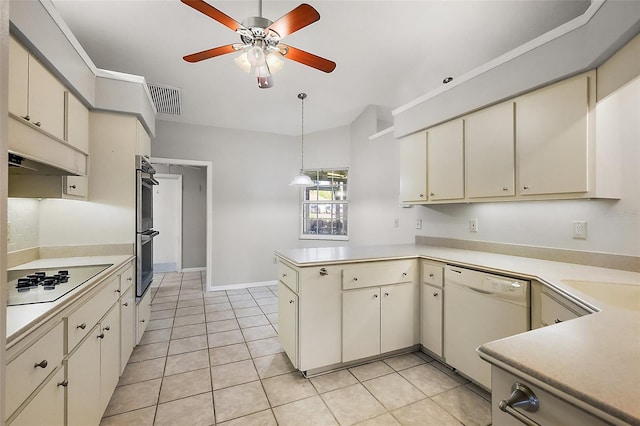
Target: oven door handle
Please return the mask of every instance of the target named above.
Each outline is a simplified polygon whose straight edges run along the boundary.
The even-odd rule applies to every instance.
[[[158,185],[159,183],[153,176],[153,175],[148,173],[142,172],[140,172],[141,179],[145,182],[149,182],[153,185]]]
[[[148,230],[146,231],[142,231],[144,232],[140,233],[143,238],[146,239],[151,239],[158,235],[159,235],[159,231],[155,230]]]

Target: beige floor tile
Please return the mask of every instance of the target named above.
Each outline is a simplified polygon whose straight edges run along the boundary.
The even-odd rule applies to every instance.
[[[412,426],[460,426],[461,424],[458,420],[441,407],[428,398],[400,408],[392,412],[393,416],[403,425]]]
[[[468,383],[463,386],[467,387],[467,388],[477,394],[487,401],[491,402],[492,398],[491,397],[491,392],[488,391],[471,382]]]
[[[332,414],[326,406],[320,397],[315,396],[272,408],[279,426],[300,426],[302,418],[305,426],[323,426],[338,425]]]
[[[165,318],[167,319],[153,320],[149,321],[148,325],[147,326],[146,331],[150,331],[168,328],[171,328],[173,325],[173,318]]]
[[[294,372],[269,378],[262,380],[263,386],[272,407],[285,404],[291,402],[315,395],[316,391],[307,378],[304,378],[300,372]]]
[[[171,336],[171,329],[162,329],[149,331],[145,331],[140,341],[140,344],[143,345],[152,343],[156,343],[170,340]]]
[[[209,369],[205,369],[195,370],[164,377],[162,383],[159,399],[159,403],[162,403],[212,391]]]
[[[177,308],[182,308],[199,306],[203,306],[204,304],[204,300],[202,299],[192,299],[190,300],[183,300],[178,302],[177,304]]]
[[[161,297],[165,297],[178,296],[179,294],[179,286],[170,286],[172,287],[160,288],[156,291],[155,298],[154,296],[153,301]],[[158,303],[160,302],[155,302]]]
[[[358,380],[347,370],[342,370],[333,372],[314,377],[310,379],[316,390],[320,393],[324,393],[358,383]]]
[[[142,408],[153,406],[157,404],[160,387],[162,379],[159,378],[143,382],[117,387],[113,394],[104,414],[106,416],[111,416]]]
[[[223,303],[209,304],[205,305],[205,312],[207,313],[224,311],[228,311],[232,310],[232,306],[231,303],[225,302],[227,303]]]
[[[255,287],[250,287],[246,290],[250,291],[248,292],[253,295],[266,292],[266,293],[270,293],[270,291],[267,286],[257,286]]]
[[[244,317],[238,318],[238,321],[237,321],[241,328],[256,327],[256,326],[267,325],[269,324],[269,320],[267,318],[264,314],[260,314],[260,315]]]
[[[228,294],[228,300],[232,302],[246,300],[251,300],[254,298],[248,293],[243,293],[239,294]]]
[[[349,370],[357,379],[361,381],[365,381],[373,378],[392,373],[395,371],[386,364],[381,361],[374,362],[355,367],[350,368]]]
[[[130,357],[129,362],[138,362],[151,359],[163,357],[167,356],[169,345],[169,341],[165,342],[162,342],[145,345],[139,345],[135,347]]]
[[[401,371],[398,373],[428,396],[431,396],[456,387],[460,385],[456,381],[430,364],[424,364]]]
[[[243,328],[242,331],[245,341],[251,341],[269,338],[278,336],[275,330],[271,325],[262,325],[264,326],[259,326],[247,328]]]
[[[181,308],[176,309],[176,313],[175,316],[177,317],[189,315],[195,315],[200,314],[205,312],[204,310],[204,306],[195,306],[191,307]]]
[[[207,298],[216,297],[220,297],[224,296],[225,297],[227,296],[226,291],[222,290],[218,290],[214,291],[209,291],[204,293],[204,297]]]
[[[258,380],[259,378],[253,363],[251,360],[246,360],[212,367],[211,368],[211,381],[214,390],[216,390],[233,386]]]
[[[177,303],[178,299],[177,295],[166,296],[162,296],[156,295],[153,299],[152,303],[157,303],[157,304],[173,302],[173,303]]]
[[[458,374],[451,368],[440,362],[436,361],[431,363],[431,365],[445,374],[460,384],[466,384],[471,382],[464,377]]]
[[[276,304],[267,304],[269,305],[264,305],[260,306],[261,310],[266,314],[275,313],[278,311],[278,305]]]
[[[119,386],[125,385],[162,377],[164,373],[165,364],[166,358],[165,357],[127,364],[123,373],[119,380],[118,385]]]
[[[386,413],[382,415],[356,424],[358,426],[399,426],[401,425],[390,413]]]
[[[206,312],[206,321],[209,322],[225,320],[230,319],[235,319],[234,311],[232,310],[224,310],[226,311],[210,312]],[[206,305],[209,306],[211,305]]]
[[[277,426],[277,423],[273,414],[271,410],[266,410],[260,412],[249,415],[225,422],[217,423],[218,426]]]
[[[241,295],[250,294],[247,288],[239,288],[241,289],[236,289],[226,290],[227,295]]]
[[[177,327],[174,327],[171,335],[171,339],[177,339],[202,335],[206,334],[206,326],[203,322],[199,324],[195,324]]]
[[[209,367],[209,357],[207,349],[175,355],[167,357],[165,371],[164,375],[166,376]]]
[[[252,299],[247,300],[233,301],[230,303],[234,310],[235,309],[239,309],[243,308],[256,307],[258,306],[256,302]]]
[[[283,352],[252,359],[259,375],[262,379],[295,371],[294,367],[285,353]]]
[[[369,393],[365,387],[358,383],[350,386],[322,394],[322,398],[341,425],[351,425],[361,421],[376,417],[386,412],[384,407]]]
[[[436,403],[454,416],[465,425],[472,425],[485,426],[491,424],[491,404],[474,392],[463,386],[435,395],[432,399]]]
[[[176,310],[174,309],[171,309],[167,310],[155,311],[151,312],[150,320],[154,320],[172,318],[175,316]]]
[[[202,293],[195,293],[191,294],[180,294],[179,298],[178,299],[179,301],[188,300],[199,299],[203,298],[203,297]]]
[[[409,353],[385,359],[384,362],[396,371],[402,370],[426,363],[426,361],[418,356],[414,353]]]
[[[265,410],[269,408],[269,404],[260,382],[256,381],[219,390],[213,392],[216,417],[216,421],[221,422]]]
[[[203,314],[198,314],[194,315],[190,315],[186,316],[176,317],[174,321],[174,327],[201,323],[205,323],[205,315]]]
[[[218,332],[228,331],[232,330],[236,330],[240,328],[237,319],[229,319],[227,320],[215,321],[206,323],[207,333],[210,334]]]
[[[257,304],[260,306],[269,305],[277,305],[278,301],[276,297],[275,297],[270,294],[269,296],[264,296],[266,297],[259,298],[256,296],[254,296]]]
[[[156,405],[153,406],[128,412],[110,417],[105,417],[100,421],[100,426],[128,426],[132,425],[141,426],[151,426],[153,425],[156,409]]]
[[[210,348],[230,345],[244,342],[243,336],[240,330],[232,330],[223,332],[208,334],[208,343]]]
[[[234,309],[235,316],[239,318],[242,317],[259,315],[263,313],[263,312],[259,307],[255,306],[256,307],[250,307],[244,308]]]
[[[250,342],[246,342],[252,357],[255,358],[282,352],[284,351],[277,337],[265,339]]]
[[[212,366],[226,364],[251,358],[249,351],[245,343],[241,343],[227,346],[209,349],[209,353],[210,363]]]
[[[382,376],[363,382],[363,384],[385,407],[389,411],[393,410],[420,400],[427,397],[404,378],[397,373]]]
[[[266,314],[267,319],[272,323],[277,323],[278,321],[278,316],[277,312],[274,313]]]
[[[195,351],[205,349],[207,348],[207,338],[206,334],[201,336],[195,336],[181,339],[171,340],[169,347],[168,355],[174,355],[182,353]]]
[[[210,297],[206,295],[205,294],[204,300],[204,304],[206,305],[224,303],[228,303],[229,301],[228,297],[225,295]]]
[[[200,282],[198,281],[193,281],[189,282],[187,281],[183,281],[180,291],[180,295],[192,294],[196,294],[200,296],[204,295],[203,294]]]
[[[211,392],[199,395],[193,396],[187,398],[158,405],[154,426],[160,426],[164,425],[171,426],[179,425],[202,426],[209,426],[215,423],[212,397]]]
[[[154,311],[167,310],[176,309],[177,305],[177,302],[167,302],[163,303],[153,303],[151,306],[151,311],[154,312]]]

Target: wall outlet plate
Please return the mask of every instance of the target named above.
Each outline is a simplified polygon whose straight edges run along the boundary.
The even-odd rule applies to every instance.
[[[420,218],[419,217],[416,221],[416,229],[420,230],[421,228],[422,230],[422,219]]]
[[[478,231],[478,219],[474,219],[469,219],[469,232],[472,232],[477,233]]]
[[[585,221],[574,221],[573,224],[573,239],[583,239],[583,240],[587,238],[587,222]]]

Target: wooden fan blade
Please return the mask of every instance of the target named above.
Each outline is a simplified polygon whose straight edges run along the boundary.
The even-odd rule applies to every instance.
[[[215,20],[229,28],[233,31],[237,31],[238,29],[245,28],[244,26],[232,18],[202,0],[180,0],[185,4],[193,8]]]
[[[233,44],[228,44],[230,45],[221,46],[214,48],[191,54],[183,57],[184,60],[188,62],[193,63],[218,56],[234,52],[236,51]]]
[[[315,22],[320,19],[320,15],[313,7],[308,4],[302,4],[271,24],[266,30],[265,32],[271,30],[277,33],[281,39],[288,35]]]
[[[332,72],[336,67],[336,63],[334,62],[318,56],[296,48],[287,45],[286,47],[288,51],[284,56],[287,58],[300,63],[317,69],[326,73]]]

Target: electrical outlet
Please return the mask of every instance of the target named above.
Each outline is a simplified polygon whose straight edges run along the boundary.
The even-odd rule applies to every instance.
[[[399,219],[396,218],[394,221],[394,227],[397,228],[399,227]]]
[[[273,264],[277,264],[277,258],[275,257],[273,257]]]
[[[478,231],[478,219],[470,219],[469,222],[469,232],[472,232],[477,233]]]
[[[573,239],[586,239],[587,237],[587,222],[585,221],[574,221],[573,224]]]
[[[422,230],[422,219],[420,218],[419,217],[416,221],[416,229],[420,230],[421,228]]]

